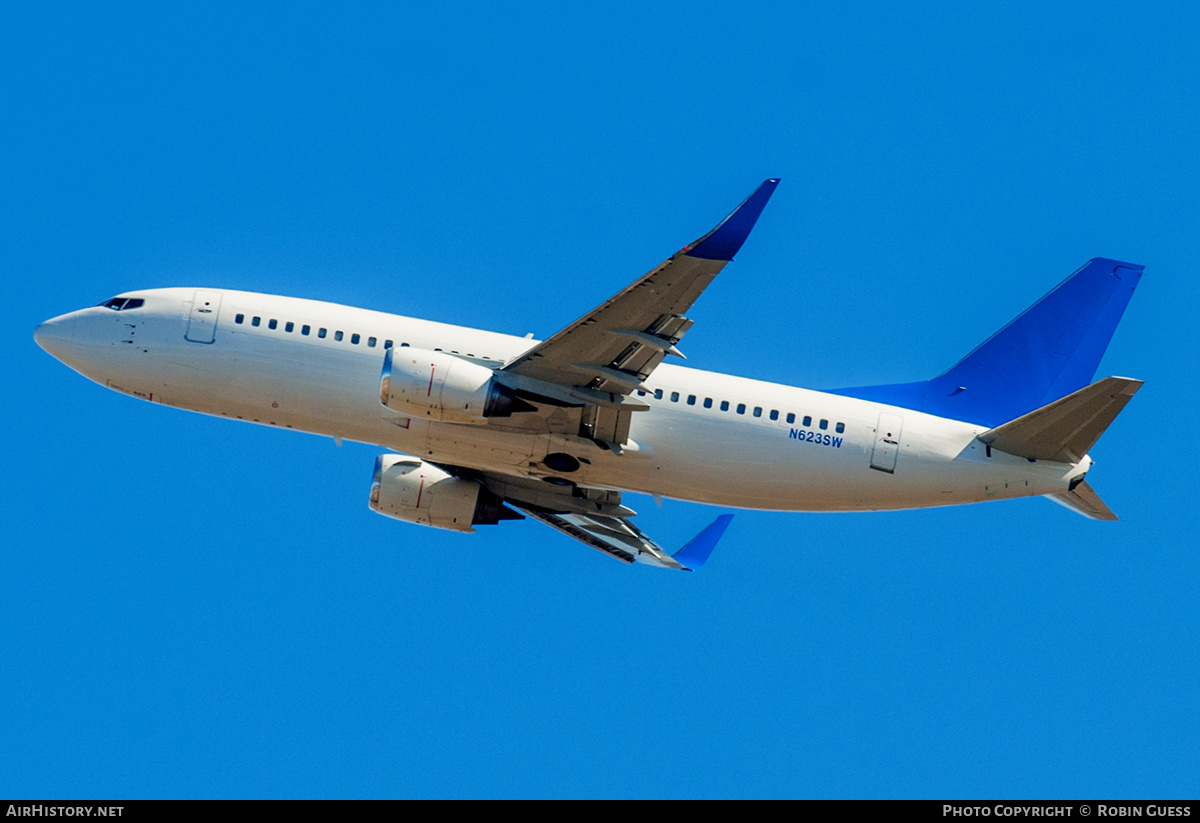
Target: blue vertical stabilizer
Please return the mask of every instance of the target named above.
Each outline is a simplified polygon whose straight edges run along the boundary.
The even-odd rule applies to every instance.
[[[1142,266],[1099,258],[1089,261],[1057,287],[940,376],[922,382],[841,389],[834,393],[908,408],[948,418],[996,427],[1089,385],[1143,270]]]

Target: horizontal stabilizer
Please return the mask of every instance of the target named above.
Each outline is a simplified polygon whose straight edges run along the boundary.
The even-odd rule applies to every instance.
[[[1071,491],[1047,495],[1045,497],[1091,519],[1110,521],[1115,521],[1119,519],[1104,503],[1090,486],[1085,482],[1081,482]]]
[[[1074,464],[1083,458],[1144,382],[1134,379],[1118,377],[1108,377],[980,435],[979,439],[990,447],[1020,457]]]

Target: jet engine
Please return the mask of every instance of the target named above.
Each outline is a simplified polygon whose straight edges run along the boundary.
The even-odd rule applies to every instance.
[[[493,525],[501,520],[524,519],[521,515],[504,506],[501,499],[473,480],[456,477],[439,467],[416,458],[387,453],[377,458],[370,495],[370,507],[380,514],[413,523],[464,532],[474,532],[473,525]]]
[[[380,402],[386,407],[399,413],[442,422],[481,424],[491,417],[509,417],[515,412],[535,410],[533,406],[517,398],[513,390],[497,382],[491,369],[445,353],[405,347],[392,348],[386,351],[380,386]]]

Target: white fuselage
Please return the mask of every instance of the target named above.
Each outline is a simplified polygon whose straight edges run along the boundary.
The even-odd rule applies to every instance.
[[[38,330],[39,343],[58,358],[101,385],[155,402],[208,414],[370,443],[439,463],[537,478],[557,475],[541,461],[550,453],[568,453],[582,460],[569,479],[579,485],[632,491],[732,507],[795,510],[864,510],[924,507],[1063,492],[1092,465],[1087,456],[1075,464],[1028,460],[987,449],[976,437],[989,428],[868,401],[667,364],[658,367],[647,382],[649,410],[633,413],[627,447],[619,454],[578,435],[580,409],[555,406],[472,425],[437,422],[399,414],[380,404],[379,382],[387,344],[397,347],[394,356],[436,349],[494,369],[533,346],[534,340],[309,300],[227,290],[174,288],[125,293],[145,302],[135,309],[88,308],[49,321]],[[211,308],[198,316],[196,307],[207,301]]]

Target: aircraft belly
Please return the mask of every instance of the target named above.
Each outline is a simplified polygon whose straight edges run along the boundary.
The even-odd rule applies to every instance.
[[[425,451],[421,456],[432,461],[486,470],[503,471],[527,471],[530,463],[540,462],[548,452],[549,434],[504,431],[486,424],[477,426],[441,423],[429,423]]]

